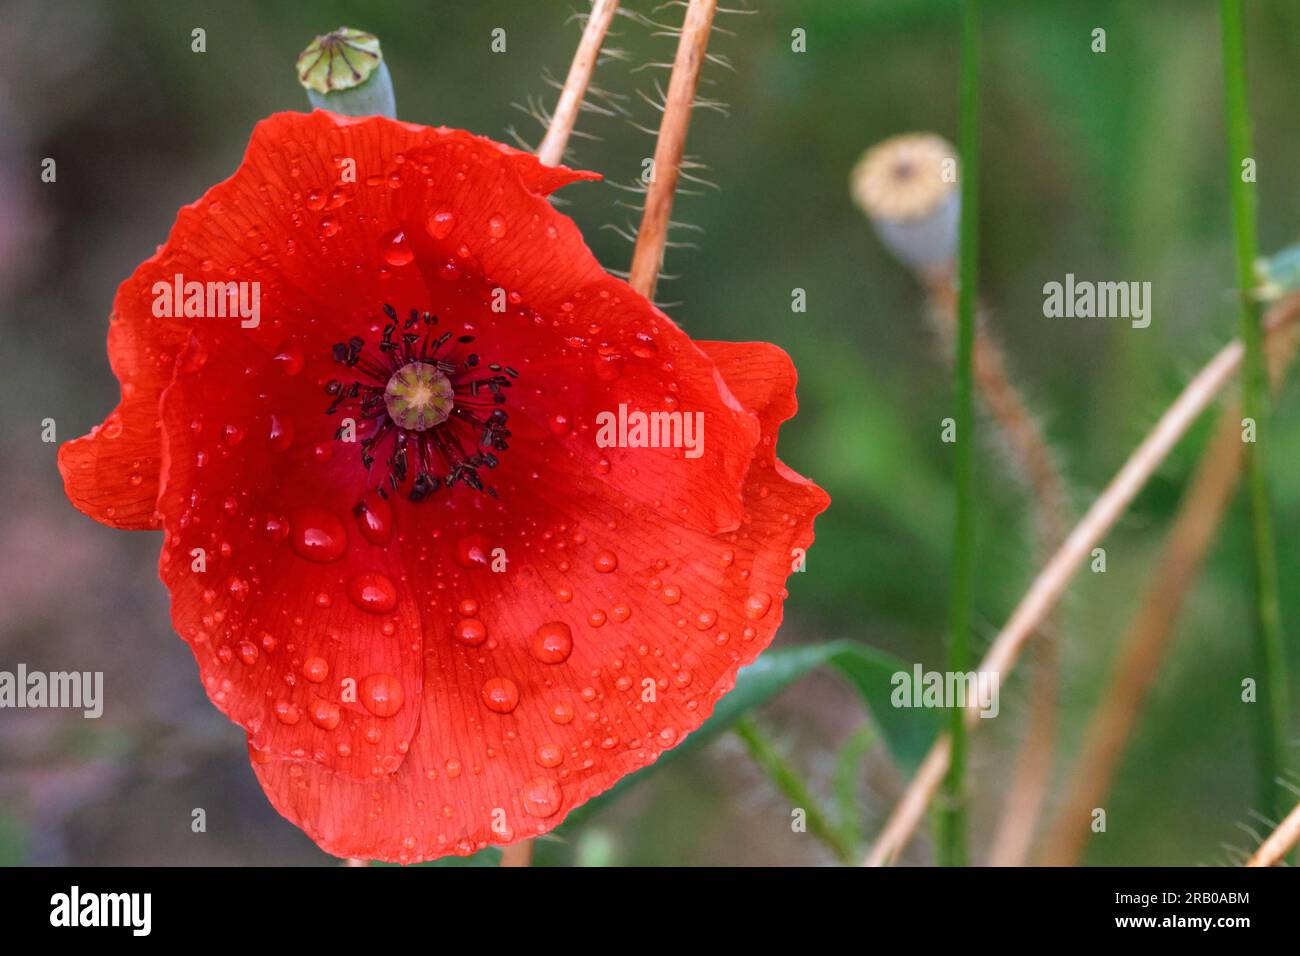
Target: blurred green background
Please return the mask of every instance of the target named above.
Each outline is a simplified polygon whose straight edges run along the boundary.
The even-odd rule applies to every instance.
[[[63,441],[98,423],[118,395],[103,346],[114,288],[163,240],[178,208],[235,169],[253,123],[269,112],[306,107],[291,68],[312,35],[346,24],[378,34],[392,69],[400,118],[537,143],[542,133],[526,104],[551,106],[577,41],[580,2],[96,2],[5,0],[0,41],[0,320],[3,324],[0,471],[11,505],[0,513],[0,667],[105,670],[109,706],[99,722],[55,712],[0,711],[0,863],[323,863],[329,860],[269,807],[247,765],[242,733],[206,703],[189,649],[171,632],[155,566],[160,537],[102,529],[67,505],[40,419],[55,417]],[[848,171],[864,148],[896,132],[930,129],[956,141],[957,4],[943,0],[752,0],[749,13],[721,16],[710,49],[732,65],[708,65],[701,94],[726,106],[696,112],[687,146],[714,184],[679,198],[673,217],[696,228],[677,231],[658,296],[694,338],[773,340],[791,353],[800,371],[800,415],[782,431],[781,456],[832,493],[805,573],[794,577],[780,646],[844,638],[941,668],[952,494],[938,422],[952,411],[949,375],[914,280],[888,256],[847,194]],[[1082,512],[1194,370],[1235,333],[1216,4],[1210,0],[1002,0],[985,10],[981,293],[1020,387],[1030,396]],[[1250,670],[1248,538],[1236,507],[1179,622],[1176,641],[1107,805],[1111,828],[1090,843],[1089,864],[1212,864],[1253,845],[1249,726],[1238,683]],[[790,805],[726,735],[666,768],[538,853],[545,862],[657,864],[823,864],[833,857],[809,835],[790,832]],[[1107,542],[1108,573],[1080,575],[1065,603],[1063,730],[1052,806],[1058,804],[1080,736],[1206,433],[1206,420],[1166,463]],[[607,268],[627,269],[632,246],[617,233],[637,221],[630,185],[653,148],[655,84],[666,85],[674,38],[622,17],[610,42],[626,55],[601,65],[595,80],[629,115],[583,114],[571,161],[607,178],[565,190],[566,206]],[[1261,248],[1268,253],[1299,238],[1300,3],[1248,3],[1250,86],[1259,174]],[[1004,621],[1034,572],[1026,500],[987,448],[978,457],[978,648]],[[834,676],[818,672],[759,710],[755,718],[820,795],[830,790],[836,751],[865,719],[857,697]],[[1293,686],[1298,689],[1300,388],[1283,391],[1268,438]],[[1004,687],[1002,718],[982,727],[971,756],[976,860],[995,821],[1023,724],[1024,678]],[[1153,323],[1145,330],[1114,320],[1043,318],[1041,286],[1070,272],[1081,278],[1153,282]],[[862,766],[864,825],[873,834],[905,782],[878,745]],[[680,7],[636,0],[625,5],[666,24],[680,21]],[[40,158],[57,158],[58,184],[40,183]],[[191,808],[207,809],[208,833],[190,833]],[[791,289],[807,290],[807,314],[791,314]],[[1107,53],[1091,53],[1090,32],[1107,29]],[[207,30],[207,53],[190,52],[193,28]],[[507,30],[507,53],[490,52],[493,28]],[[807,30],[807,53],[791,52],[792,29]],[[931,859],[925,834],[904,860]]]

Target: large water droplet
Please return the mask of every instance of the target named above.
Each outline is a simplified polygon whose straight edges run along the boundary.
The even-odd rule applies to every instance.
[[[455,223],[455,215],[448,209],[439,209],[429,216],[426,222],[426,228],[433,239],[444,239],[451,231]]]
[[[356,606],[369,613],[376,614],[383,614],[393,610],[396,606],[398,598],[397,590],[391,579],[379,572],[362,572],[351,578],[348,583],[348,596]]]
[[[535,633],[531,648],[533,656],[540,662],[548,664],[559,664],[567,660],[573,651],[572,633],[568,625],[562,622],[549,622],[540,626]]]
[[[521,801],[526,812],[541,819],[554,815],[560,808],[562,795],[559,785],[549,778],[538,777],[525,784],[520,793]]]
[[[321,683],[327,678],[329,671],[328,663],[324,658],[317,656],[310,656],[303,662],[302,671],[305,678],[312,683]]]
[[[400,267],[409,264],[414,258],[414,254],[402,230],[392,230],[383,236],[380,241],[383,258],[391,265]]]
[[[313,724],[325,730],[332,730],[340,724],[341,715],[339,707],[335,704],[320,698],[315,698],[309,706],[309,717]]]
[[[479,646],[486,640],[487,634],[486,628],[482,621],[475,617],[467,617],[457,621],[453,628],[455,639],[466,646]]]
[[[506,714],[511,712],[517,707],[519,700],[519,692],[515,683],[507,677],[494,677],[485,682],[482,688],[482,695],[485,705],[491,710],[497,713]]]
[[[403,688],[399,680],[391,674],[383,673],[375,673],[364,678],[360,686],[360,696],[362,705],[374,715],[381,717],[391,717],[401,709],[404,698]]]
[[[554,743],[544,743],[539,745],[535,753],[535,760],[541,767],[552,768],[558,766],[563,760],[563,749]]]
[[[286,450],[293,442],[295,431],[293,421],[286,416],[273,414],[271,417],[268,441],[272,450],[279,452]]]
[[[383,545],[390,540],[393,523],[393,512],[391,504],[383,497],[372,492],[365,496],[356,516],[359,529],[363,537],[372,544]]]
[[[771,595],[765,592],[756,592],[749,595],[745,602],[745,614],[747,618],[756,620],[760,619],[766,615],[772,603]]]
[[[292,512],[289,519],[291,527],[290,542],[293,549],[299,556],[315,562],[326,563],[337,560],[344,554],[347,544],[347,532],[341,521],[330,512],[318,507],[306,507]]]

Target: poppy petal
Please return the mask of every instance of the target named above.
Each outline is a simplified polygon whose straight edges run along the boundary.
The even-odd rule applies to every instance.
[[[706,720],[718,699],[733,687],[736,672],[769,644],[781,620],[785,580],[799,552],[812,544],[812,520],[829,502],[820,489],[781,466],[770,453],[778,424],[793,411],[794,370],[784,352],[771,346],[704,343],[734,395],[762,419],[768,457],[753,464],[744,488],[745,520],[737,531],[715,535],[663,524],[648,512],[630,518],[618,508],[558,490],[528,503],[527,514],[539,517],[520,545],[506,535],[476,541],[480,552],[497,546],[527,563],[523,574],[493,574],[487,559],[473,561],[475,549],[452,545],[441,557],[443,567],[470,568],[444,577],[440,627],[426,630],[426,699],[419,733],[399,773],[375,781],[344,780],[322,765],[308,767],[292,759],[259,761],[254,765],[274,805],[327,850],[340,855],[408,862],[454,853],[463,854],[548,831],[575,807],[659,756]]]
[[[670,318],[601,267],[585,243],[576,225],[538,196],[521,189],[510,168],[468,153],[455,142],[443,142],[409,153],[402,172],[402,199],[396,211],[432,299],[446,301],[454,285],[461,322],[489,334],[499,360],[520,371],[510,398],[511,426],[525,442],[558,443],[560,453],[540,460],[543,481],[584,480],[584,486],[612,500],[633,499],[698,529],[713,532],[738,527],[742,512],[739,488],[759,435],[758,423],[718,387],[713,364]],[[699,415],[710,431],[700,459],[683,468],[682,450],[599,447],[599,415],[616,416],[621,408],[651,412],[681,410]]]
[[[319,110],[310,114],[279,113],[258,123],[237,173],[181,210],[167,242],[117,290],[109,331],[108,354],[123,395],[117,409],[89,434],[59,447],[59,466],[68,497],[77,508],[103,524],[132,531],[160,528],[156,507],[159,483],[158,406],[162,392],[172,379],[176,357],[190,336],[191,324],[154,314],[156,282],[171,282],[176,275],[205,280],[235,273],[250,281],[267,277],[261,273],[285,267],[305,238],[281,228],[285,206],[239,217],[244,234],[224,229],[225,200],[257,190],[259,199],[274,195],[287,204],[295,196],[318,229],[328,231],[321,223],[350,198],[342,173],[351,159],[354,184],[358,169],[365,180],[395,171],[388,158],[435,138],[450,138],[486,155],[505,155],[526,189],[542,197],[574,181],[600,179],[600,174],[541,164],[535,156],[462,131],[338,115]],[[336,190],[294,190],[291,183],[315,162],[320,184],[333,183]],[[317,291],[317,284],[297,272],[298,291]],[[316,152],[295,150],[298,143],[315,144]],[[316,299],[317,304],[331,302],[328,287]],[[270,175],[248,176],[251,171],[270,169]]]

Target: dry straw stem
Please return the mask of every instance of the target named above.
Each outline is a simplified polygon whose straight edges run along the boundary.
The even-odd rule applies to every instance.
[[[716,0],[689,0],[682,28],[666,97],[653,159],[653,177],[646,194],[643,213],[634,250],[629,282],[636,291],[647,298],[652,298],[661,266],[675,192],[681,171],[681,163],[701,66],[705,60],[709,36],[716,7]]]
[[[1246,863],[1246,867],[1269,867],[1282,862],[1284,858],[1300,841],[1300,804],[1297,804],[1272,834],[1263,842],[1258,850]]]
[[[1173,636],[1173,627],[1185,596],[1196,577],[1234,493],[1242,465],[1241,402],[1233,401],[1224,409],[1180,506],[1140,607],[1120,645],[1121,651],[1104,686],[1104,695],[1085,731],[1083,747],[1066,789],[1067,796],[1043,842],[1042,861],[1045,865],[1068,866],[1077,864],[1086,846],[1092,810],[1101,805],[1110,789],[1129,738],[1161,669]],[[1293,296],[1275,305],[1266,320],[1281,327],[1266,343],[1274,389],[1280,386],[1300,344],[1289,317],[1300,313],[1300,296]]]
[[[981,322],[975,330],[974,373],[980,396],[997,425],[1013,473],[1027,483],[1033,499],[1040,561],[1046,561],[1067,537],[1069,505],[1064,482],[1045,437],[1009,375],[1002,351]],[[996,866],[1019,866],[1026,861],[1049,786],[1056,740],[1060,648],[1056,622],[1048,617],[1038,627],[1027,727],[1017,760],[1016,769],[991,846],[989,864]],[[941,336],[950,343],[955,323],[956,291],[951,269],[930,274],[927,280],[932,315],[939,321]]]
[[[502,848],[500,867],[526,867],[530,866],[533,850],[534,839],[526,839]]]
[[[1108,533],[1167,455],[1242,365],[1243,344],[1236,339],[1220,351],[1195,376],[1166,411],[1039,574],[993,643],[978,669],[999,674],[1005,681],[1024,645],[1055,606],[1080,565],[1085,561],[1094,546]],[[892,864],[920,823],[947,766],[949,744],[946,735],[938,739],[905,792],[864,862],[868,865]],[[1291,310],[1270,322],[1264,332],[1271,339],[1279,329],[1292,325],[1298,314]],[[965,716],[968,727],[978,725],[978,702],[969,703]]]
[[[541,163],[552,166],[558,165],[561,161],[577,119],[605,37],[618,7],[618,0],[595,0],[586,21],[581,39],[568,73],[546,134],[536,153]]]

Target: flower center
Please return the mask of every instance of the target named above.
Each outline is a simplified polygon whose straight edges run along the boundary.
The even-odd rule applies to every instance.
[[[330,380],[324,390],[334,399],[325,412],[332,415],[346,409],[354,422],[362,462],[380,495],[402,491],[412,503],[426,500],[439,489],[461,483],[496,498],[496,489],[484,482],[478,470],[498,467],[496,452],[506,451],[511,433],[507,428],[506,392],[518,374],[512,367],[484,363],[470,348],[476,337],[437,330],[438,317],[415,309],[403,320],[391,305],[382,306],[387,320],[375,352],[367,352],[365,340],[357,336],[333,345],[333,359],[359,377],[352,381]],[[340,438],[349,433],[346,427],[339,428]]]
[[[402,366],[388,381],[384,395],[388,414],[398,427],[417,432],[425,431],[448,420],[454,406],[454,393],[451,380],[434,365],[418,361]]]

